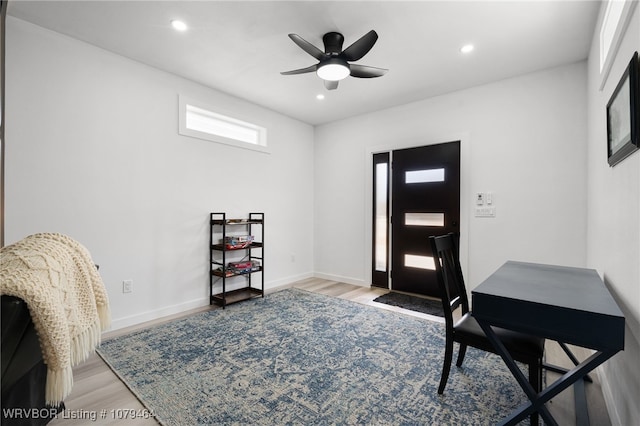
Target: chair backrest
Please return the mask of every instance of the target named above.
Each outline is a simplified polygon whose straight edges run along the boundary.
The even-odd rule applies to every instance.
[[[433,236],[429,237],[434,259],[437,279],[441,295],[445,318],[448,324],[453,324],[452,312],[461,305],[463,315],[469,311],[469,304],[458,254],[459,250],[458,242],[459,236],[453,233],[440,236]]]

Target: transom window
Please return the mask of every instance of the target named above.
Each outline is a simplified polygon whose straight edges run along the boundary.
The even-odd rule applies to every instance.
[[[211,141],[264,152],[268,152],[267,147],[267,132],[264,127],[212,111],[198,102],[179,96],[179,133],[183,135]]]
[[[632,13],[638,2],[633,0],[629,1],[609,0],[606,4],[599,33],[599,41],[600,53],[599,57],[601,78],[600,87],[601,91],[605,84],[615,58],[618,52],[624,34],[630,24]]]

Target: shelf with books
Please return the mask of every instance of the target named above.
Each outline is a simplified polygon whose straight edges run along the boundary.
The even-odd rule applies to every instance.
[[[249,218],[239,219],[228,219],[226,213],[210,213],[210,242],[209,246],[210,258],[210,305],[215,303],[225,307],[229,304],[256,297],[264,297],[264,274],[263,270],[264,246],[264,213],[249,213]],[[214,288],[221,283],[221,291],[214,292]],[[257,273],[260,277],[252,277]]]

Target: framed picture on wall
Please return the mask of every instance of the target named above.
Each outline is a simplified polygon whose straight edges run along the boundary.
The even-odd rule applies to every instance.
[[[615,165],[640,148],[640,82],[638,58],[638,52],[635,52],[612,95],[606,107],[607,115],[607,136],[608,162],[611,167]]]

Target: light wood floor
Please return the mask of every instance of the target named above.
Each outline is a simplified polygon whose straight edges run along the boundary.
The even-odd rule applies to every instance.
[[[138,400],[101,359],[95,353],[89,360],[74,369],[74,387],[72,393],[65,401],[66,411],[50,423],[50,425],[124,424],[132,426],[158,424],[152,419],[121,419],[131,410],[144,410],[144,406]],[[367,288],[325,280],[312,278],[293,284],[292,286],[310,291],[400,312],[419,317],[442,321],[440,318],[373,302],[376,297],[388,291],[381,289]],[[609,426],[611,423],[605,407],[600,386],[596,381],[586,384],[590,420],[592,425]],[[568,389],[550,402],[547,406],[560,425],[575,425],[575,415],[572,389]],[[218,307],[206,307],[128,328],[106,333],[102,338],[105,339],[178,318],[211,309],[221,309]],[[555,342],[547,342],[547,362],[567,367],[571,364]],[[558,375],[548,372],[547,382],[551,383]],[[575,348],[578,359],[584,359],[585,353],[580,353],[581,348]],[[92,415],[96,415],[96,420],[89,419]]]

